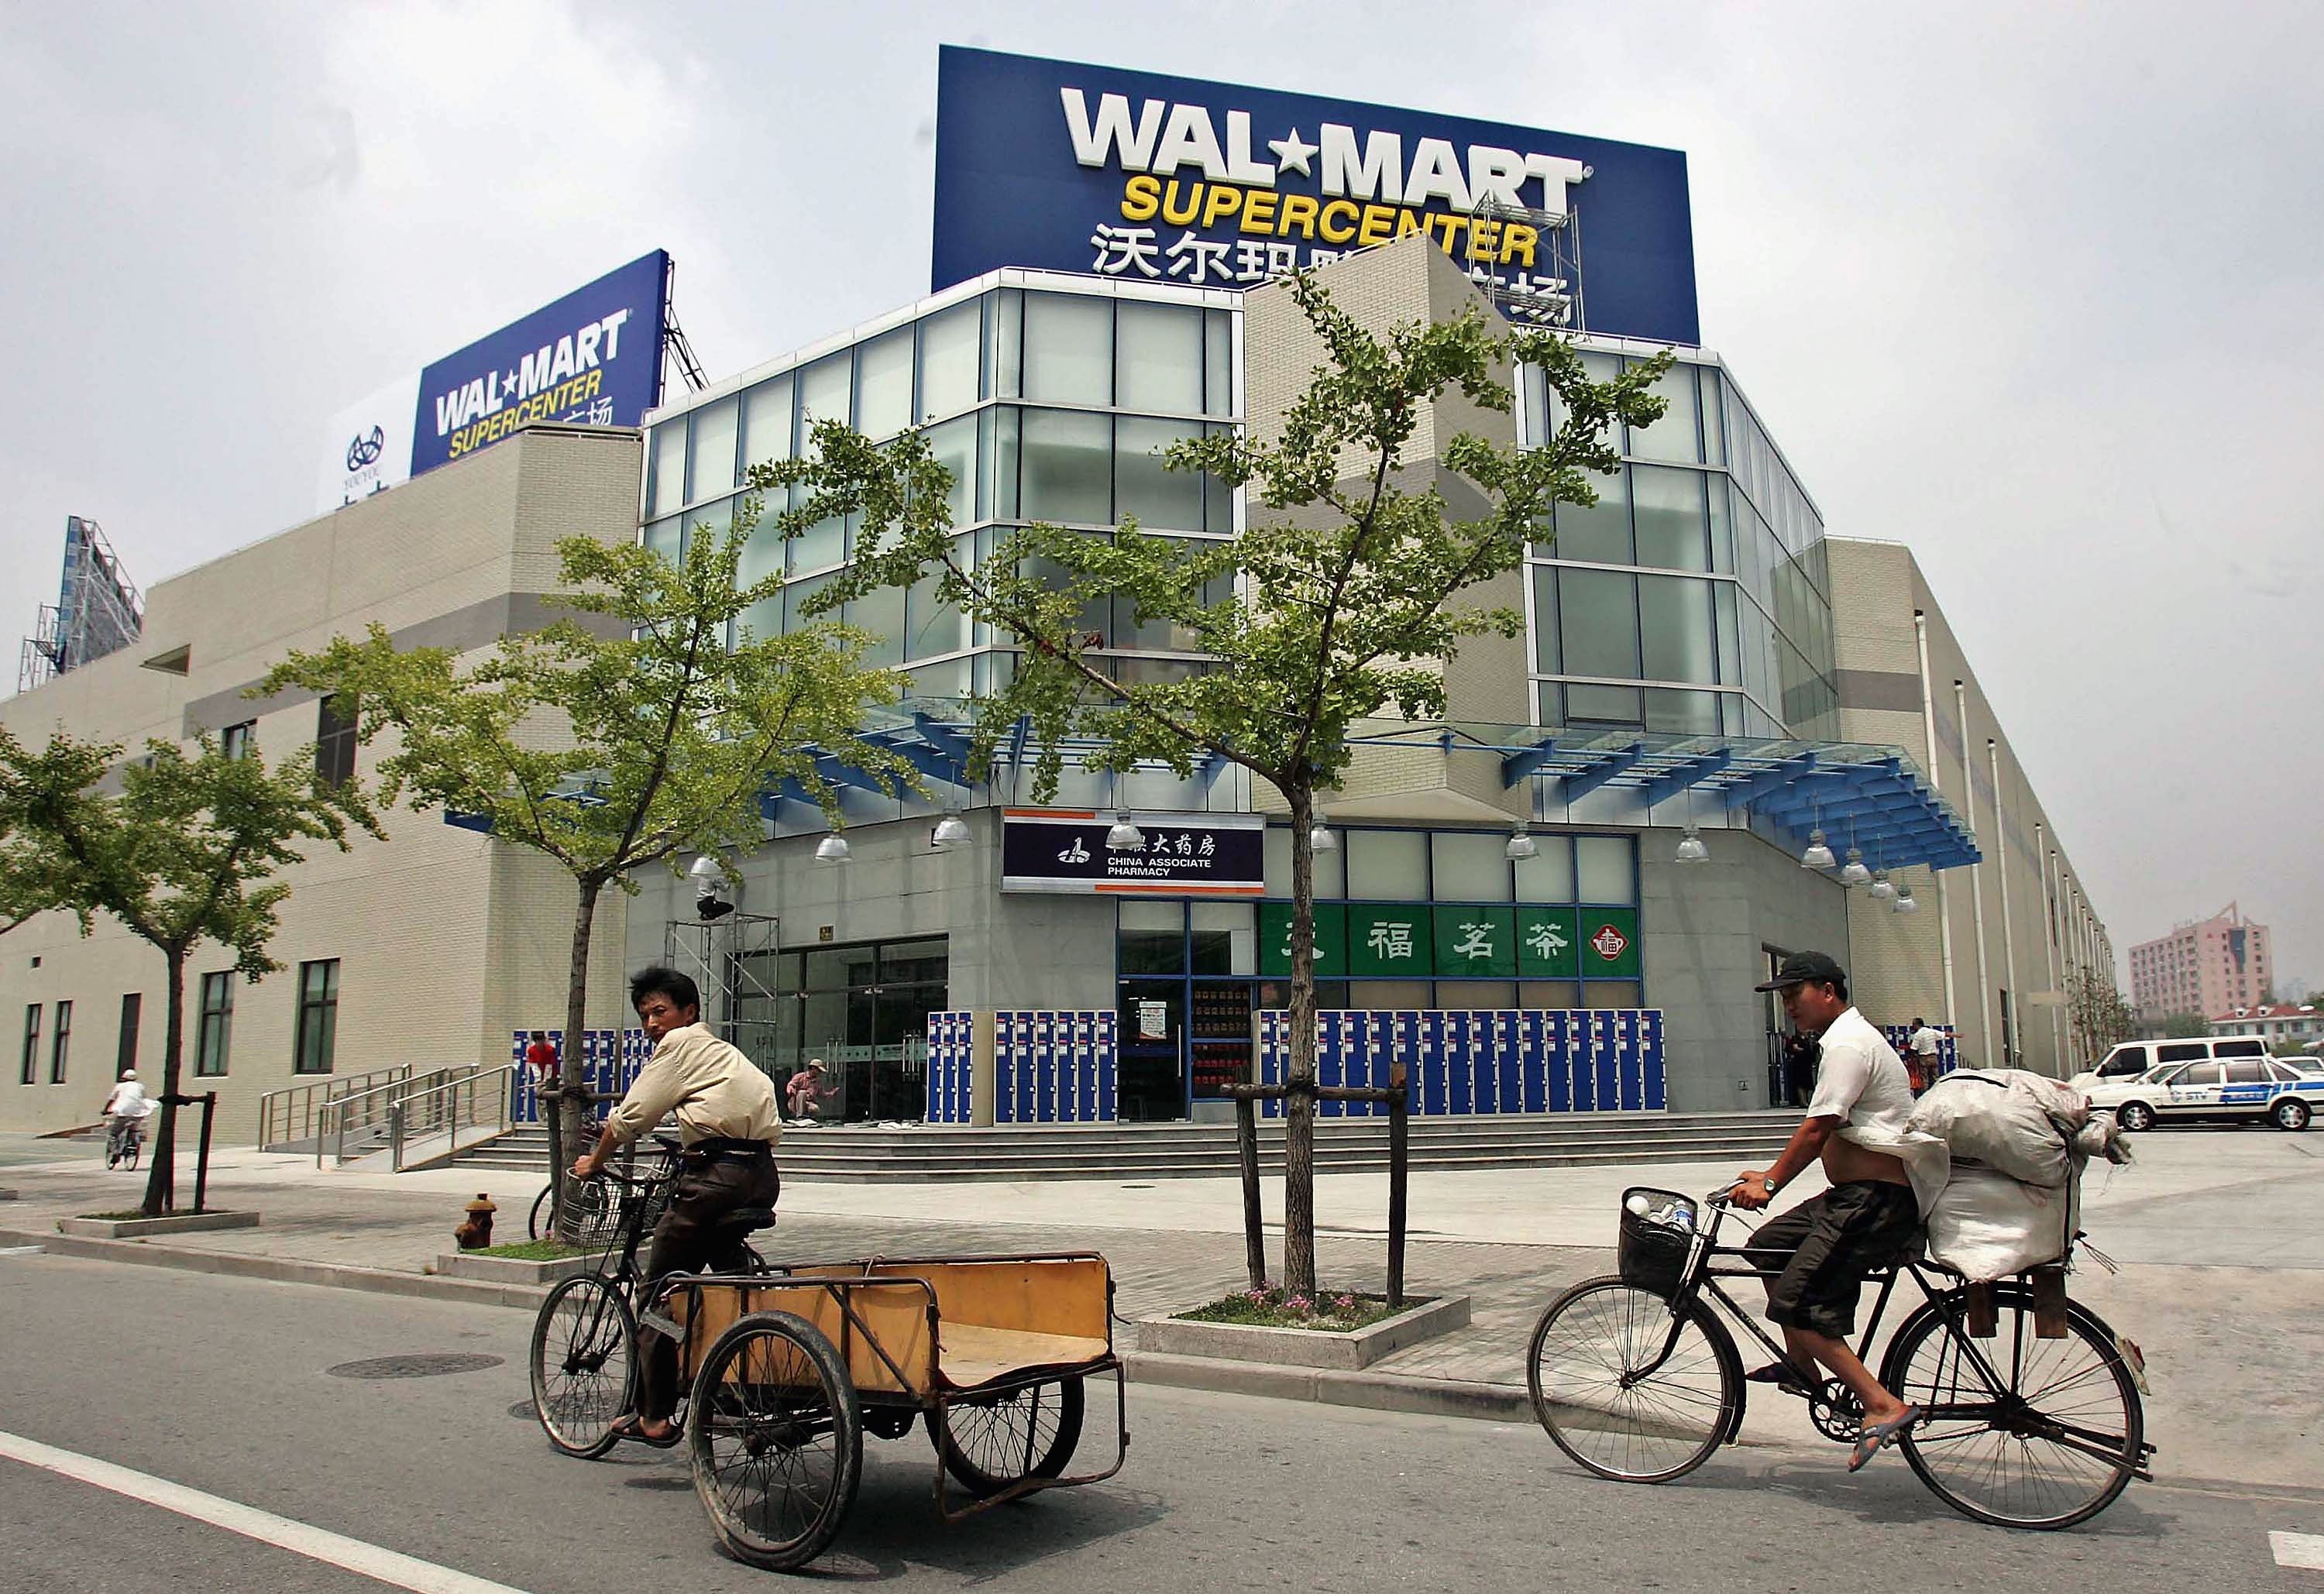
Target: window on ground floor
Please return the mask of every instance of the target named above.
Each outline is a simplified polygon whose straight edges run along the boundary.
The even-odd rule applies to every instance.
[[[327,1073],[333,1072],[340,971],[339,959],[309,961],[300,964],[293,1071],[301,1073]]]
[[[234,1000],[233,970],[202,974],[201,979],[195,1070],[198,1076],[218,1077],[227,1074]]]

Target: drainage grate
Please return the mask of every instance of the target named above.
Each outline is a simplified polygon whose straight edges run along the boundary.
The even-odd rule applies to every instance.
[[[479,1370],[503,1365],[503,1357],[477,1354],[445,1353],[393,1356],[342,1363],[327,1369],[330,1376],[361,1379],[385,1379],[430,1377]]]
[[[527,1422],[538,1421],[538,1409],[532,1401],[527,1400],[510,1405],[507,1414],[510,1417]]]

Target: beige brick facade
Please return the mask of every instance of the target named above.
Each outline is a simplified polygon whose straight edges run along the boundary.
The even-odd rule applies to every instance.
[[[1849,901],[1850,947],[1858,1006],[1877,1022],[1896,1024],[1919,1017],[1957,1027],[1964,1063],[2000,1064],[2004,993],[2015,1019],[2015,1063],[2045,1073],[2071,1073],[2086,1061],[2089,1048],[2072,1034],[2061,996],[2071,969],[2087,964],[2110,973],[2113,952],[2073,867],[1909,548],[1895,543],[1835,538],[1829,540],[1842,739],[1895,746],[1927,775],[1933,725],[1935,786],[1972,829],[1984,861],[1973,869],[1899,871],[1923,911],[1904,917],[1858,892]],[[1931,714],[1923,714],[1923,629],[1927,650],[1926,699]],[[1953,1000],[1945,1000],[1948,928]]]
[[[540,428],[371,499],[164,580],[152,589],[142,641],[0,705],[0,723],[35,742],[57,729],[134,746],[254,720],[258,751],[272,762],[315,741],[318,709],[310,693],[251,704],[242,694],[287,652],[381,623],[404,641],[475,649],[540,620],[540,594],[557,589],[557,540],[577,534],[618,543],[635,537],[641,444],[632,430]],[[346,855],[323,847],[284,877],[291,888],[271,952],[286,968],[251,985],[236,981],[226,1074],[194,1077],[199,975],[231,966],[222,948],[198,948],[189,963],[184,1087],[221,1092],[219,1135],[230,1142],[252,1138],[261,1093],[290,1084],[300,963],[335,957],[340,962],[335,1073],[505,1060],[512,1027],[561,1025],[575,900],[571,880],[546,859],[401,808],[386,814],[387,841],[358,837]],[[106,919],[84,940],[68,917],[51,915],[0,938],[0,1005],[12,1041],[0,1087],[0,1129],[47,1130],[92,1121],[116,1071],[124,994],[143,997],[135,1063],[155,1083],[163,1059],[165,1000],[161,955]],[[621,1019],[624,904],[616,892],[599,906],[593,950],[591,1023],[608,1027]],[[73,1003],[64,1081],[49,1083],[57,1002]],[[19,1084],[26,1009],[42,1008],[33,1085]],[[189,651],[183,675],[144,667],[182,647]],[[364,749],[357,769],[368,779],[378,752]]]

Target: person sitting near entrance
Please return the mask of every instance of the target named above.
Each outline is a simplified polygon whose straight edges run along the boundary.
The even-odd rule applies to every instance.
[[[676,1115],[682,1151],[675,1188],[654,1232],[641,1300],[654,1301],[659,1282],[673,1273],[697,1271],[715,1259],[720,1220],[737,1209],[776,1205],[780,1181],[772,1153],[781,1129],[776,1094],[770,1077],[743,1054],[701,1025],[699,989],[684,972],[655,966],[631,979],[632,1001],[655,1049],[620,1103],[608,1116],[595,1147],[573,1163],[575,1179],[594,1178],[620,1147],[648,1131],[667,1114]],[[618,1418],[613,1426],[617,1435],[663,1449],[678,1444],[682,1432],[670,1419],[677,1402],[678,1347],[666,1335],[642,1328],[643,1363],[635,1410]]]
[[[1859,1400],[1864,1414],[1849,1470],[1857,1470],[1916,1421],[1922,1413],[1880,1385],[1848,1343],[1866,1276],[1898,1262],[1917,1238],[1923,1212],[1943,1187],[1950,1164],[1943,1143],[1909,1129],[1914,1099],[1903,1064],[1884,1037],[1849,1001],[1845,972],[1829,954],[1811,951],[1784,957],[1774,980],[1755,989],[1780,991],[1786,1015],[1800,1033],[1820,1038],[1820,1067],[1805,1117],[1770,1170],[1744,1170],[1729,1194],[1736,1207],[1758,1211],[1812,1161],[1821,1160],[1831,1188],[1761,1227],[1745,1249],[1768,1283],[1768,1318],[1783,1328],[1787,1359],[1748,1376],[1804,1395],[1818,1387],[1817,1365],[1831,1371]]]
[[[837,1083],[827,1077],[825,1061],[818,1056],[810,1059],[807,1066],[791,1076],[786,1086],[789,1118],[803,1123],[814,1124],[816,1103],[829,1099],[837,1092]]]

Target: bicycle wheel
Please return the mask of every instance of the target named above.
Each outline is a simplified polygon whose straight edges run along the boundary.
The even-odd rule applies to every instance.
[[[2111,1330],[2091,1313],[2070,1304],[2066,1338],[2046,1341],[2036,1337],[2031,1293],[2018,1285],[1995,1285],[1999,1329],[1991,1340],[1969,1340],[1952,1331],[1941,1304],[1959,1314],[1960,1292],[1922,1306],[1902,1325],[1882,1366],[1882,1383],[1926,1414],[1897,1442],[1911,1467],[1930,1488],[1957,1510],[1985,1524],[2054,1530],[2085,1521],[2116,1499],[2143,1462],[2143,1405]]]
[[[1536,1417],[1563,1451],[1594,1474],[1620,1481],[1664,1483],[1700,1465],[1728,1436],[1740,1400],[1741,1367],[1730,1336],[1699,1301],[1676,1312],[1662,1298],[1609,1276],[1579,1283],[1552,1303],[1535,1329],[1527,1356],[1527,1387]]]
[[[127,1139],[123,1159],[128,1170],[134,1171],[138,1167],[142,1148],[142,1137],[134,1134]]]
[[[606,1452],[617,1442],[610,1424],[631,1407],[637,1369],[637,1326],[628,1301],[603,1279],[591,1274],[563,1280],[553,1289],[539,1312],[531,1343],[530,1381],[536,1414],[551,1444],[566,1454],[592,1459]]]
[[[543,1224],[551,1210],[554,1182],[552,1177],[551,1184],[544,1186],[532,1203],[528,1221],[528,1239],[537,1240],[542,1238]]]
[[[1074,1377],[997,1396],[964,1398],[952,1402],[943,1414],[932,1407],[926,1415],[927,1426],[946,1470],[967,1491],[980,1498],[989,1498],[1026,1479],[1059,1477],[1076,1447],[1084,1424],[1085,1396],[1083,1377]]]
[[[860,1477],[862,1429],[857,1396],[845,1365],[825,1335],[805,1320],[786,1312],[746,1314],[723,1332],[710,1349],[693,1387],[686,1424],[694,1482],[720,1543],[739,1560],[765,1570],[786,1571],[807,1564],[829,1545],[851,1508]]]

